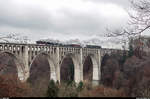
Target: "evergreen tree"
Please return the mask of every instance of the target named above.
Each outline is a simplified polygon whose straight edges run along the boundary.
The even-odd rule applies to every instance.
[[[127,55],[125,49],[123,50],[123,54],[119,60],[119,62],[122,66],[124,64],[127,58]]]
[[[50,80],[47,92],[47,97],[57,97],[59,89],[58,88],[53,80]]]
[[[79,93],[83,88],[83,82],[81,80],[78,85],[77,90]]]
[[[134,54],[133,48],[131,44],[129,46],[128,57],[132,57]]]

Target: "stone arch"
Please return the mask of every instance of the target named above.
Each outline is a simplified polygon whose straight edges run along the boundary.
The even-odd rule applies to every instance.
[[[84,65],[86,61],[87,57],[88,59],[89,57],[92,62],[92,82],[95,81],[97,81],[95,82],[99,81],[99,77],[100,79],[99,74],[100,70],[99,72],[99,67],[98,60],[96,60],[96,55],[90,54],[88,55],[87,55],[83,61],[83,69],[84,71],[85,66]],[[84,72],[83,71],[83,76],[84,76]],[[84,78],[85,77],[83,77],[83,78]]]
[[[106,53],[102,56],[101,65],[101,83],[105,84],[106,85],[110,86],[110,85],[112,81],[109,79],[113,78],[111,76],[113,75],[110,73],[112,65],[111,67],[107,65],[110,65],[108,64],[108,60],[112,59],[111,58],[111,55],[107,54],[109,53]],[[107,74],[107,79],[106,77]],[[117,66],[116,64],[115,66]],[[111,62],[112,64],[112,61]]]
[[[53,80],[56,81],[56,68],[55,68],[55,63],[53,59],[48,53],[45,52],[40,52],[39,54],[36,55],[36,56],[34,56],[33,60],[32,60],[29,68],[29,73],[31,73],[32,65],[35,60],[38,56],[40,56],[40,55],[45,55],[46,57],[45,58],[47,59],[48,62],[48,65],[49,65],[49,75],[50,75],[50,77],[49,80]],[[30,75],[30,74],[29,75]]]
[[[64,60],[68,57],[72,60],[74,67],[74,80],[76,83],[80,82],[80,66],[78,58],[78,55],[71,53],[70,53],[66,55],[61,59],[60,66],[60,77],[61,77],[61,67],[62,65]],[[60,79],[61,79],[61,78],[60,78]]]
[[[93,64],[92,60],[90,56],[87,56],[84,61],[83,66],[83,80],[86,81],[91,82],[93,79]]]
[[[1,53],[0,51],[0,55],[1,55],[5,53],[7,54],[14,59],[14,61],[16,68],[17,75],[19,80],[24,81],[25,79],[25,68],[23,63],[22,60],[19,59],[19,56],[18,56],[13,53],[9,51],[2,51]]]
[[[107,53],[106,53],[102,56],[101,57],[101,72],[100,70],[101,74],[101,81],[103,81],[103,73],[105,64],[108,59],[109,59],[110,55]]]

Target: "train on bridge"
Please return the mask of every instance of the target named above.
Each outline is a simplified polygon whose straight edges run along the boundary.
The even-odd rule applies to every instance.
[[[82,48],[83,46],[82,46],[79,44],[66,44],[54,42],[44,41],[38,40],[40,41],[36,41],[36,44],[43,45],[47,45],[58,46],[69,47]],[[96,48],[100,49],[101,47],[102,46],[94,45],[88,45],[84,46],[85,49],[86,48]]]

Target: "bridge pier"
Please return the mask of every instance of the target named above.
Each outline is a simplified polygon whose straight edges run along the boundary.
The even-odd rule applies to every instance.
[[[92,81],[93,86],[96,86],[100,84],[100,80],[101,80],[101,53],[99,49],[98,52],[96,59],[97,61],[96,62],[93,62],[93,66],[94,68],[93,68],[93,81]],[[93,60],[94,61],[94,60]],[[97,63],[97,64],[96,64]],[[96,66],[97,65],[97,66]]]
[[[56,65],[56,79],[60,84],[60,58],[59,51],[59,47],[57,47],[56,50],[56,59],[55,57]]]
[[[81,47],[80,49],[80,64],[79,62],[80,68],[80,81],[83,81],[83,51]]]
[[[28,59],[28,46],[22,46],[22,59],[24,66],[24,70],[25,76],[23,81],[26,81],[29,76],[29,66],[28,62],[29,64]]]

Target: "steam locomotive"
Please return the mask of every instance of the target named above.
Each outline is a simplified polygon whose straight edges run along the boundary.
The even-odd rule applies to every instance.
[[[36,44],[43,45],[54,45],[52,46],[57,45],[63,45],[60,43],[51,42],[43,41],[36,41]]]
[[[43,41],[36,41],[36,44],[43,45],[49,45],[56,46],[69,47],[82,48],[82,46],[78,44],[65,44],[53,42]],[[100,49],[101,47],[102,46],[90,45],[86,45],[85,48],[95,48]]]
[[[78,44],[65,44],[53,42],[41,41],[36,41],[36,44],[43,45],[48,45],[57,46],[68,47],[72,47],[81,48],[82,46]]]

